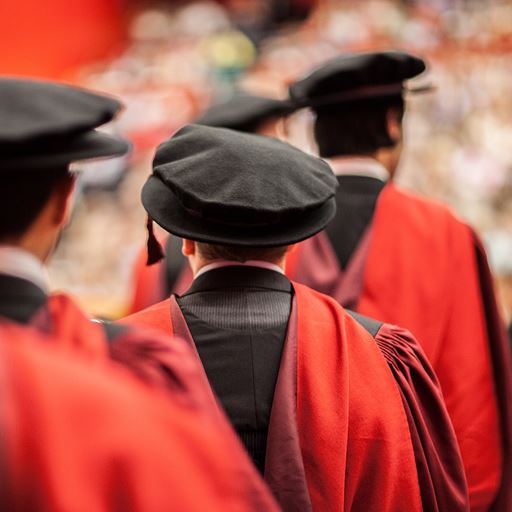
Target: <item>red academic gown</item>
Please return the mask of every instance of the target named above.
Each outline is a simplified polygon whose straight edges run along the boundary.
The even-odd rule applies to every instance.
[[[332,299],[300,285],[294,284],[295,294],[274,397],[268,433],[265,478],[284,510],[302,512],[313,511],[449,511],[467,510],[467,490],[458,447],[435,378],[419,347],[406,332],[385,324],[375,339]],[[174,297],[122,320],[127,325],[144,325],[182,336],[194,347],[190,332]]]
[[[12,512],[60,511],[109,512],[114,510],[138,512],[159,512],[167,510],[200,511],[247,511],[278,510],[274,500],[234,439],[219,431],[218,422],[189,400],[186,388],[169,396],[150,389],[121,368],[101,361],[91,361],[91,355],[64,349],[74,343],[70,340],[46,336],[33,328],[2,322],[0,331],[0,509]]]
[[[342,270],[326,235],[322,233],[300,244],[287,260],[287,273],[291,278],[332,296],[342,304],[366,315],[403,326],[414,333],[437,373],[463,456],[470,494],[472,510],[512,511],[512,411],[512,380],[511,359],[504,330],[496,307],[490,274],[483,249],[475,234],[445,207],[401,190],[389,183],[380,194],[372,222],[363,236],[346,269]]]

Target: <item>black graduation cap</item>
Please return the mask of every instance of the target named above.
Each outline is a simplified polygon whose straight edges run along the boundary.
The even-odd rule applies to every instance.
[[[255,132],[258,128],[259,124],[273,117],[282,117],[292,113],[295,108],[291,102],[287,100],[281,100],[251,95],[240,92],[225,102],[213,106],[203,113],[195,122],[195,124],[217,127],[222,127],[244,132]]]
[[[197,125],[187,125],[158,147],[153,163],[153,174],[149,177],[142,190],[142,202],[150,217],[167,231],[180,237],[207,243],[253,247],[271,247],[291,244],[306,239],[324,228],[334,215],[336,207],[334,197],[337,181],[330,168],[325,162],[283,142],[271,138],[224,129]],[[149,264],[155,260],[150,253]]]
[[[0,172],[26,170],[35,171],[53,168],[66,167],[70,162],[122,155],[128,151],[130,146],[126,141],[94,130],[98,127],[112,120],[121,108],[121,104],[113,98],[93,93],[83,89],[45,81],[11,78],[1,78],[0,83]]]
[[[297,105],[302,107],[309,106],[313,109],[346,103],[350,103],[371,98],[380,98],[401,96],[405,92],[421,92],[432,89],[431,85],[414,88],[408,88],[403,82],[421,74],[427,68],[424,60],[405,52],[399,51],[384,51],[380,52],[349,54],[336,57],[328,61],[301,80],[290,86],[290,96]]]

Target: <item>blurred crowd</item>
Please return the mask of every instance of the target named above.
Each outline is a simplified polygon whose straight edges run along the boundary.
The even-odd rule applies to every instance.
[[[424,80],[435,85],[434,91],[410,98],[407,113],[405,149],[398,181],[409,188],[451,204],[486,240],[494,268],[506,287],[512,273],[512,58],[512,6],[510,2],[441,0],[413,1],[370,0],[366,1],[320,0],[313,2],[277,2],[253,0],[232,0],[223,2],[203,1],[142,10],[132,21],[129,44],[117,58],[81,69],[78,80],[83,86],[119,96],[127,106],[121,118],[109,129],[120,132],[134,143],[134,151],[128,159],[86,165],[72,222],[49,269],[54,287],[72,292],[92,314],[113,318],[123,314],[129,300],[131,268],[136,255],[145,240],[145,218],[139,199],[140,187],[149,171],[155,145],[195,118],[212,103],[228,97],[237,88],[275,97],[285,97],[289,83],[333,55],[351,50],[401,48],[427,58],[431,67]],[[303,113],[296,113],[286,123],[292,141],[311,151],[308,135],[311,119]]]

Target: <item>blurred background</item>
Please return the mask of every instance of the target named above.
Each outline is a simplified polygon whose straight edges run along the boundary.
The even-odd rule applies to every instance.
[[[52,288],[71,292],[91,314],[114,318],[123,314],[130,300],[132,263],[145,241],[145,216],[139,200],[139,191],[149,171],[155,146],[216,101],[227,98],[236,87],[274,97],[285,97],[288,84],[333,55],[353,50],[401,48],[429,59],[429,81],[435,84],[435,91],[409,99],[406,120],[406,143],[398,180],[403,186],[448,203],[479,232],[485,240],[507,314],[512,311],[512,2],[493,0],[285,0],[151,1],[123,0],[2,0],[0,7],[0,74],[54,78],[119,96],[126,106],[123,116],[106,129],[122,134],[134,143],[134,152],[127,158],[78,166],[83,171],[73,219],[50,266]],[[293,115],[288,124],[295,141],[308,151],[310,119],[304,113]]]

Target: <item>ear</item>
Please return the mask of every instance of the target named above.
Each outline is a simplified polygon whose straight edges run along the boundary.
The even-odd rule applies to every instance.
[[[392,108],[387,111],[386,118],[387,130],[390,137],[393,142],[397,145],[402,139],[402,124],[398,117],[398,113],[396,109]]]
[[[53,221],[55,225],[62,226],[66,225],[69,221],[71,214],[73,201],[72,200],[76,181],[76,177],[71,174],[65,174],[57,183],[52,194],[54,202]]]
[[[196,245],[194,241],[186,239],[182,239],[182,251],[183,255],[187,257],[195,255],[196,251]]]

